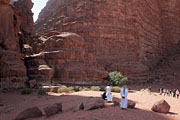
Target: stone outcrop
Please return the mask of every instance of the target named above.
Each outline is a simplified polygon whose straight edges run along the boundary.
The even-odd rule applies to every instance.
[[[180,9],[178,0],[171,0],[167,1],[153,0],[149,1],[145,0],[117,0],[119,1],[111,0],[65,0],[49,0],[46,7],[42,10],[36,23],[35,24],[36,32],[39,36],[53,30],[65,32],[73,32],[78,34],[82,36],[85,40],[85,48],[86,52],[93,54],[97,60],[97,62],[101,65],[108,71],[112,71],[116,70],[121,71],[124,75],[128,77],[130,81],[135,80],[141,82],[145,82],[149,79],[153,79],[152,77],[153,71],[157,66],[160,60],[164,58],[167,54],[172,53],[174,48],[176,48],[179,40],[179,26],[180,20],[179,9]]]
[[[33,18],[33,14],[31,10],[33,6],[33,4],[31,0],[18,0],[18,1],[13,3],[13,5],[17,10],[18,8],[18,15],[21,16],[21,21],[19,35],[19,41],[21,52],[25,54],[30,54],[34,53],[32,51],[32,47],[30,46],[32,42],[34,35],[34,30],[33,26],[34,26]]]
[[[18,9],[9,4],[9,0],[1,0],[0,3],[0,27],[1,25],[0,32],[0,77],[0,86],[3,87],[14,87],[23,86],[27,78],[26,68],[22,59],[23,59],[24,55],[21,53],[19,41],[19,33],[22,29],[20,27],[22,23],[22,18],[19,14],[19,13]]]
[[[98,66],[94,57],[91,53],[86,53],[84,49],[84,39],[80,36],[76,34],[72,33],[67,33],[51,32],[51,35],[50,33],[40,37],[39,40],[41,44],[41,45],[36,48],[39,48],[34,51],[38,53],[30,56],[26,58],[26,64],[28,68],[28,73],[29,79],[30,81],[34,79],[36,79],[38,83],[42,82],[43,83],[47,82],[48,83],[59,83],[57,82],[64,83],[88,84],[95,83],[101,83],[103,82],[103,78],[106,78],[108,74],[102,67]]]

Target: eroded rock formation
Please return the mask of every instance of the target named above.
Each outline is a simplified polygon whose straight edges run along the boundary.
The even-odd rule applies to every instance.
[[[28,36],[30,35],[25,35],[23,31],[28,30],[24,27],[24,23],[30,23],[28,19],[25,18],[29,16],[23,16],[24,12],[25,11],[20,11],[19,8],[23,8],[27,10],[31,11],[32,5],[32,4],[31,0],[26,0],[26,2],[29,1],[29,3],[24,5],[23,6],[24,1],[20,0],[12,5],[9,4],[10,0],[1,0],[0,3],[0,27],[1,25],[0,32],[0,83],[1,87],[15,87],[24,86],[24,83],[28,80],[26,67],[25,67],[23,59],[25,55],[23,53],[22,55],[23,44],[26,44],[21,42],[21,40],[25,41],[27,39],[21,39],[20,41],[21,36]],[[31,27],[34,24],[32,23]],[[15,6],[19,5],[19,7]],[[32,15],[31,13],[31,17],[32,19]],[[28,7],[26,8],[23,7]]]
[[[107,78],[108,74],[102,67],[98,66],[94,57],[91,53],[86,53],[84,49],[84,39],[80,36],[74,33],[61,33],[57,32],[53,31],[55,32],[50,32],[40,37],[39,40],[41,44],[42,45],[37,47],[40,49],[36,49],[37,54],[32,55],[26,58],[26,63],[28,67],[28,73],[30,80],[37,80],[37,83],[69,83],[84,84],[101,83],[103,82],[103,78]]]
[[[176,49],[179,39],[179,35],[180,29],[179,25],[180,21],[179,17],[180,17],[179,11],[180,7],[179,0],[170,0],[166,1],[154,0],[85,0],[49,0],[46,7],[42,10],[37,21],[35,25],[36,33],[40,35],[46,33],[53,30],[65,32],[73,32],[78,34],[82,36],[85,40],[85,48],[86,52],[93,54],[97,60],[97,62],[101,65],[108,71],[112,71],[116,70],[120,71],[129,78],[130,81],[135,80],[139,82],[145,82],[149,79],[155,79],[151,76],[158,73],[154,73],[153,70],[158,66],[159,62],[171,53]]]
[[[1,87],[12,87],[23,86],[26,81],[28,81],[29,86],[32,87],[39,83],[50,83],[54,82],[67,83],[75,83],[86,84],[104,82],[103,78],[107,77],[107,72],[117,70],[129,78],[129,82],[139,82],[156,81],[160,82],[177,81],[179,78],[179,73],[180,69],[179,65],[180,57],[180,49],[179,45],[180,35],[180,0],[115,0],[49,0],[46,6],[41,12],[37,21],[35,24],[35,33],[33,27],[32,9],[33,4],[31,0],[20,0],[16,1],[4,0],[0,0],[0,56],[0,83]]]

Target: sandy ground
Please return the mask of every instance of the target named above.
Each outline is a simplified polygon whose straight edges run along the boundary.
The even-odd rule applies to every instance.
[[[113,107],[109,106],[104,108],[90,111],[83,111],[73,112],[73,110],[80,102],[84,102],[85,101],[91,97],[101,97],[99,96],[103,93],[102,92],[90,91],[84,91],[72,93],[65,94],[61,94],[49,93],[49,95],[43,96],[38,96],[36,92],[30,95],[20,95],[20,92],[6,93],[0,93],[0,120],[11,120],[14,118],[21,112],[25,109],[32,107],[37,106],[41,109],[49,105],[51,105],[55,103],[60,103],[60,101],[63,105],[63,112],[55,115],[49,118],[47,118],[44,116],[40,118],[32,119],[30,120],[93,120],[93,118],[97,118],[99,120],[180,120],[180,99],[177,99],[172,97],[166,96],[162,96],[157,93],[153,92],[150,94],[149,92],[145,91],[140,91],[132,90],[128,95],[128,99],[131,100],[136,101],[136,109],[133,109],[121,110],[119,106]],[[162,99],[165,99],[170,105],[171,106],[170,113],[166,114],[152,112],[151,109],[152,105],[157,101]],[[119,101],[120,101],[120,94],[118,93],[113,93],[113,98]]]

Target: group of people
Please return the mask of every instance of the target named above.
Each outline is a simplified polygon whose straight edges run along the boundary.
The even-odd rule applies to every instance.
[[[128,90],[126,85],[124,85],[120,92],[121,97],[121,101],[120,108],[122,109],[126,109],[128,104],[127,105],[127,100]],[[103,93],[102,97],[103,99],[109,101],[107,102],[112,102],[113,96],[112,98],[111,88],[109,84],[106,88],[106,92]]]
[[[165,95],[170,96],[172,96],[176,98],[179,98],[180,94],[179,90],[177,89],[172,89],[174,90],[163,88],[159,88],[159,92],[161,96],[162,95],[167,96]]]

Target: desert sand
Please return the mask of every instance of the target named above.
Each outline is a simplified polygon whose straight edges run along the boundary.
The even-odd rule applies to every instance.
[[[42,96],[36,94],[38,93],[34,92],[33,94],[29,95],[21,95],[18,91],[10,93],[0,93],[0,120],[11,120],[14,118],[21,112],[25,109],[36,106],[43,110],[43,108],[49,105],[51,105],[55,103],[62,103],[63,107],[63,112],[57,114],[51,117],[47,118],[44,116],[40,118],[32,119],[29,120],[92,120],[96,118],[98,120],[180,120],[180,99],[177,99],[172,97],[159,95],[157,92],[154,92],[150,93],[146,91],[131,90],[128,95],[128,99],[136,102],[136,109],[129,109],[123,110],[118,106],[114,107],[110,106],[106,106],[105,108],[88,111],[82,111],[73,112],[74,108],[81,102],[85,102],[86,100],[91,98],[94,97],[99,97],[103,93],[99,91],[85,91],[70,93],[56,94],[58,93],[48,93],[48,95]],[[166,114],[153,112],[151,109],[152,105],[157,101],[162,99],[166,100],[169,103],[171,107],[170,112]],[[118,93],[113,93],[113,99],[119,101],[120,101],[120,94]]]

